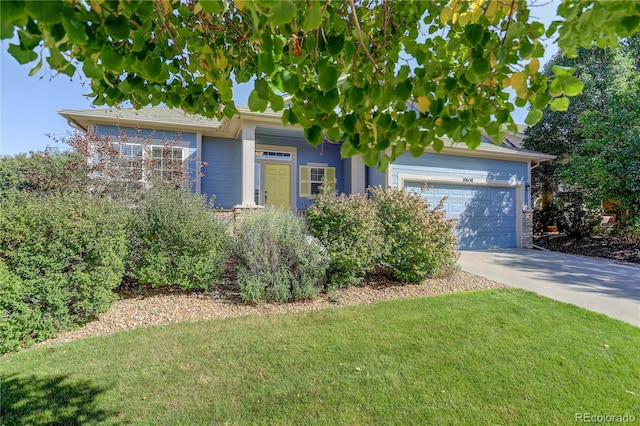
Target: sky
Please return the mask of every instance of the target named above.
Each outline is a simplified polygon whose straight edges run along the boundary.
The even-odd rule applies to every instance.
[[[64,75],[53,76],[50,72],[41,71],[33,77],[27,76],[33,64],[21,65],[6,52],[9,42],[5,40],[1,44],[0,63],[0,155],[13,155],[24,152],[43,150],[50,146],[57,146],[53,139],[46,135],[60,138],[70,135],[73,130],[56,111],[64,109],[92,109],[90,98],[83,96],[90,92],[88,81],[79,75],[70,78]],[[534,3],[536,7],[532,9],[532,15],[548,25],[554,18],[559,0],[539,0]],[[234,98],[236,105],[246,105],[250,87],[246,85],[235,91]],[[558,50],[550,41],[545,43],[547,49],[542,65]],[[523,123],[527,112],[525,108],[517,110],[513,118],[519,123]]]

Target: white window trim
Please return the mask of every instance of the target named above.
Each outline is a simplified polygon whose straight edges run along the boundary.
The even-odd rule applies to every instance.
[[[398,189],[405,189],[405,182],[423,182],[427,184],[447,184],[471,186],[509,188],[515,189],[516,201],[516,247],[522,249],[524,196],[525,182],[520,180],[489,180],[485,178],[478,177],[456,176],[432,176],[424,175],[402,174],[398,173]],[[468,181],[471,177],[472,181]]]
[[[188,169],[186,165],[186,159],[189,153],[189,148],[184,146],[180,143],[173,145],[168,145],[162,142],[164,140],[153,139],[149,142],[140,142],[122,141],[118,140],[113,141],[113,144],[132,146],[137,146],[141,147],[141,158],[143,166],[141,175],[141,179],[136,181],[143,183],[146,183],[148,179],[149,170],[144,167],[145,162],[150,159],[153,160],[153,148],[159,148],[163,149],[167,148],[180,150],[182,170],[185,175],[188,175]],[[118,156],[121,156],[120,151]]]

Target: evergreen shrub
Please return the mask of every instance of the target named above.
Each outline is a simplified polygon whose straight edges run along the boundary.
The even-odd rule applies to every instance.
[[[290,301],[314,298],[323,290],[328,259],[324,247],[310,235],[305,221],[288,210],[266,208],[263,210],[254,212],[244,218],[237,228],[235,234],[235,253],[238,260],[236,279],[242,299],[248,302],[273,301]]]
[[[4,265],[0,271],[3,275],[0,301],[3,329],[0,334],[7,337],[7,344],[3,349],[26,346],[56,335],[60,331],[67,330],[93,319],[110,308],[116,297],[113,291],[121,282],[125,268],[128,212],[109,201],[78,194],[66,194],[41,197],[23,193],[4,199],[0,219],[0,259]]]
[[[132,223],[130,242],[130,257],[128,275],[139,283],[155,287],[177,285],[186,290],[193,289],[210,290],[222,276],[228,258],[230,238],[226,227],[212,209],[213,199],[208,202],[206,196],[193,193],[187,189],[177,189],[157,187],[146,192],[136,208]]]
[[[449,272],[455,265],[458,258],[457,245],[457,240],[453,231],[455,227],[455,221],[447,219],[441,205],[431,208],[426,200],[417,194],[394,188],[372,188],[372,200],[376,208],[377,215],[382,225],[384,238],[389,248],[382,257],[382,264],[392,275],[395,280],[406,282],[419,282],[429,277]]]
[[[376,206],[364,195],[357,194],[336,196],[335,192],[328,187],[323,186],[312,207],[307,210],[306,217],[313,235],[327,248],[331,263],[329,275],[329,288],[348,287],[359,284],[366,274],[372,272],[385,254],[386,247],[379,217],[376,213]]]

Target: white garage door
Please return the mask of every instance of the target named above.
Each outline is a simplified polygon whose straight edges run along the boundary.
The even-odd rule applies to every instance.
[[[423,187],[423,182],[404,182],[407,190],[418,192],[433,206],[437,205],[445,196],[444,208],[449,218],[453,218],[459,221],[456,231],[459,241],[459,249],[471,249],[504,248],[516,247],[516,188],[477,186],[450,184],[429,184],[426,191]]]

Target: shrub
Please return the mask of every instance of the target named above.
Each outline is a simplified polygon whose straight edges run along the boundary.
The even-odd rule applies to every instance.
[[[375,187],[372,191],[372,199],[376,207],[377,214],[382,225],[384,238],[389,248],[383,255],[382,262],[396,280],[408,282],[419,282],[428,277],[447,272],[454,266],[457,260],[457,240],[453,231],[455,222],[447,219],[441,206],[431,209],[427,201],[419,195],[393,188],[385,189]]]
[[[184,289],[211,289],[222,274],[228,257],[229,237],[226,228],[217,217],[211,208],[213,201],[208,202],[205,196],[193,193],[185,189],[168,189],[159,187],[148,191],[135,209],[130,246],[130,258],[128,275],[142,284],[148,284],[154,287],[173,285],[178,285]]]
[[[235,250],[238,261],[236,280],[243,300],[251,302],[266,301],[283,301],[307,299],[316,297],[323,288],[328,260],[324,249],[320,243],[309,235],[305,221],[288,211],[271,208],[249,214],[238,227],[235,236]]]
[[[348,197],[344,195],[338,196],[329,188],[323,186],[313,205],[306,213],[306,218],[313,234],[327,248],[331,261],[329,284],[330,288],[347,287],[358,284],[366,274],[373,271],[384,254],[385,247],[381,224],[376,214],[375,205],[369,201],[365,195],[353,194]]]
[[[559,227],[570,236],[576,238],[582,238],[590,235],[593,230],[600,222],[601,218],[600,214],[602,210],[600,206],[594,206],[589,203],[584,193],[580,191],[564,191],[556,194],[553,200],[554,207],[560,212],[559,217]]]
[[[8,346],[15,348],[17,340],[23,346],[54,336],[60,331],[73,328],[77,324],[87,322],[109,309],[115,299],[113,289],[121,282],[126,254],[126,232],[127,212],[110,202],[77,194],[56,195],[44,197],[23,194],[5,199],[0,217],[0,258],[6,266],[7,274],[2,280],[3,291],[0,297],[3,310],[3,318],[12,337]]]

